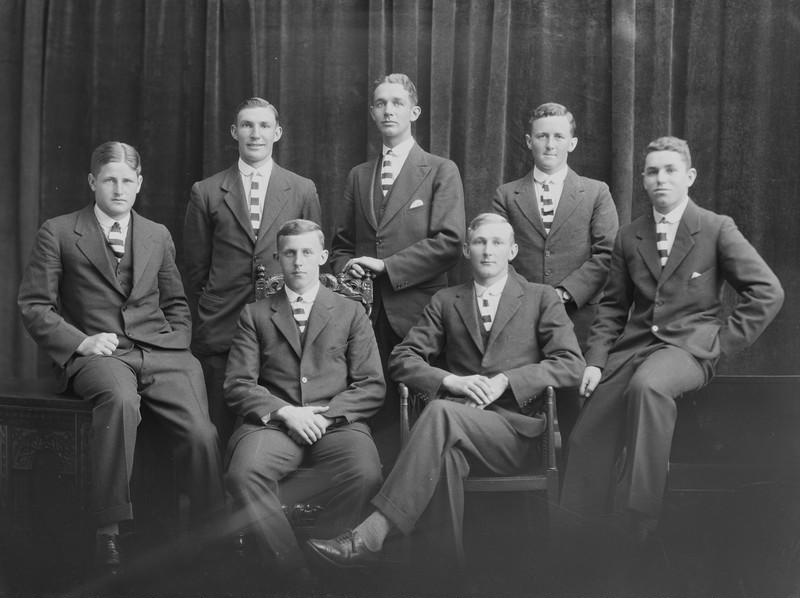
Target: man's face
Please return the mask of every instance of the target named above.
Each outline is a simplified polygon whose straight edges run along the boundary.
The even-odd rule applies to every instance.
[[[275,114],[271,108],[257,106],[242,109],[237,116],[237,123],[231,126],[231,135],[238,143],[238,148],[241,159],[251,166],[258,167],[265,163],[272,155],[273,146],[280,138],[282,134],[282,129],[277,123]]]
[[[374,91],[372,104],[370,108],[370,114],[382,136],[384,143],[391,148],[411,137],[411,123],[417,120],[421,112],[421,107],[412,104],[408,91],[399,83],[382,83]]]
[[[575,149],[578,139],[572,136],[570,121],[567,116],[547,116],[533,121],[530,134],[526,134],[526,144],[532,153],[535,165],[543,172],[550,174],[557,172],[567,163],[568,154]]]
[[[505,223],[485,223],[470,233],[468,240],[464,245],[463,254],[470,262],[474,280],[485,287],[501,279],[507,271],[509,262],[517,255],[518,246],[512,240],[512,230],[510,225]]]
[[[110,217],[119,220],[131,211],[143,180],[139,174],[124,162],[111,162],[104,165],[96,175],[89,173],[88,178],[89,185],[94,194],[96,203],[100,210]]]
[[[317,232],[313,231],[297,235],[281,236],[278,241],[278,249],[276,256],[283,274],[285,284],[294,292],[302,294],[314,286],[319,277],[319,269],[327,260],[328,252],[324,249]]]
[[[689,168],[681,155],[677,152],[668,150],[651,152],[646,155],[643,176],[643,185],[655,210],[662,214],[666,214],[673,210],[686,196],[696,177],[696,172],[694,168]]]

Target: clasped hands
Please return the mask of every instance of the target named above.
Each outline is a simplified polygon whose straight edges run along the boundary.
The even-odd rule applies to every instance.
[[[328,410],[329,406],[294,406],[288,405],[280,408],[274,412],[273,418],[283,422],[291,439],[300,445],[311,445],[321,439],[333,421],[321,414]]]
[[[446,376],[442,382],[442,386],[452,395],[465,397],[468,401],[466,405],[477,408],[483,409],[492,403],[503,394],[508,387],[508,379],[505,374],[501,373],[491,377],[480,375],[457,376],[453,374]]]
[[[366,276],[368,272],[372,272],[375,276],[381,273],[386,269],[384,261],[380,259],[366,256],[351,259],[345,264],[344,271],[354,278],[362,278]]]
[[[114,333],[99,333],[94,335],[88,336],[80,343],[76,350],[77,353],[82,356],[97,355],[111,356],[116,349],[119,343],[118,336]]]

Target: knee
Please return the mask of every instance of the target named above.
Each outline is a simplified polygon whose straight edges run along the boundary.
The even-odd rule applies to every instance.
[[[124,415],[135,415],[138,421],[141,398],[136,391],[128,391],[122,388],[109,388],[100,391],[87,398],[93,401],[95,412],[101,411],[102,412]]]
[[[645,376],[634,376],[631,380],[626,390],[627,399],[629,404],[632,403],[636,407],[646,407],[651,409],[666,410],[671,412],[676,410],[675,399],[672,395],[659,385]]]
[[[255,468],[245,461],[244,462],[233,459],[224,475],[224,486],[233,497],[240,497],[248,495],[251,490],[260,485],[258,482],[260,477]]]
[[[382,484],[383,480],[380,462],[378,459],[362,459],[353,464],[352,471],[353,478],[358,481],[360,486],[365,489],[366,492],[371,495],[375,494]]]
[[[187,441],[191,446],[217,449],[218,441],[218,436],[216,428],[210,421],[200,421],[189,428],[186,432]]]

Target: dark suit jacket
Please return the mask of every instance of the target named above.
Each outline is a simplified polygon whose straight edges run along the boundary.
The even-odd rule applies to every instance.
[[[229,355],[224,388],[226,400],[232,411],[244,420],[231,439],[231,448],[246,434],[263,427],[262,417],[286,405],[329,406],[325,416],[332,418],[343,417],[349,422],[363,421],[374,415],[382,405],[385,394],[385,384],[375,339],[368,317],[360,303],[337,295],[325,287],[321,287],[310,313],[302,349],[298,329],[285,293],[279,292],[260,301],[246,305],[241,314]]]
[[[545,231],[536,197],[532,170],[524,177],[501,186],[497,189],[492,205],[492,210],[507,218],[514,229],[519,252],[513,263],[514,268],[529,281],[563,287],[570,293],[578,310],[572,317],[575,322],[584,321],[586,325],[575,330],[584,341],[609,268],[614,241],[618,228],[618,215],[608,187],[604,182],[580,176],[569,168],[549,235]]]
[[[66,373],[65,384],[87,358],[75,356],[75,350],[87,336],[103,332],[115,333],[138,344],[165,349],[188,349],[191,335],[191,319],[180,276],[175,263],[175,250],[170,234],[165,227],[132,212],[129,231],[133,256],[133,283],[129,296],[125,295],[116,278],[103,234],[90,205],[81,210],[46,221],[38,232],[31,258],[21,283],[18,302],[24,324],[33,338]]]
[[[511,272],[499,303],[495,318],[485,348],[478,319],[473,282],[442,290],[435,294],[420,320],[392,353],[389,364],[391,378],[434,397],[442,393],[441,385],[444,378],[451,373],[459,376],[478,374],[489,376],[504,372],[509,380],[509,393],[513,401],[500,397],[491,407],[508,419],[517,431],[532,437],[541,431],[541,421],[524,415],[531,412],[534,400],[547,386],[568,387],[577,385],[585,364],[572,329],[572,324],[554,290],[547,286],[528,282]],[[440,355],[444,360],[441,368],[431,365]]]
[[[769,267],[739,231],[731,218],[701,208],[690,200],[682,218],[666,265],[662,270],[657,253],[655,223],[651,211],[621,229],[615,244],[609,276],[590,336],[586,359],[588,364],[606,369],[604,376],[615,369],[609,355],[616,355],[620,362],[628,354],[649,346],[655,339],[681,348],[701,360],[714,360],[722,354],[729,355],[746,347],[756,340],[780,309],[784,296],[780,283]],[[721,289],[725,280],[738,292],[739,300],[731,314],[723,319],[721,297]]]
[[[382,219],[377,223],[373,208],[372,195],[376,192],[376,159],[352,168],[347,180],[343,201],[337,207],[335,229],[332,241],[332,267],[337,274],[343,269],[348,259],[364,255],[384,260],[387,274],[377,278],[375,288],[384,306],[389,322],[398,336],[404,336],[434,293],[447,285],[447,273],[458,261],[465,232],[465,215],[463,189],[457,166],[451,161],[425,152],[414,144],[387,197]]]
[[[259,264],[264,264],[268,276],[281,272],[273,256],[276,251],[276,233],[287,220],[302,218],[321,223],[320,207],[314,183],[274,164],[267,189],[258,240],[254,240],[238,164],[231,167],[193,185],[185,218],[184,239],[187,291],[195,320],[193,347],[198,353],[213,354],[227,351],[235,331],[238,315],[244,305],[253,300],[255,268]]]

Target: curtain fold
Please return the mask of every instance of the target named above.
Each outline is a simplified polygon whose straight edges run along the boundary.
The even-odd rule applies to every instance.
[[[0,264],[5,283],[0,291],[0,332],[10,342],[0,350],[0,376],[31,375],[47,366],[20,325],[15,302],[18,282],[36,230],[44,219],[76,209],[91,200],[86,181],[90,151],[103,140],[118,139],[134,144],[142,153],[144,184],[136,209],[170,228],[180,252],[183,216],[192,182],[230,166],[238,154],[229,130],[236,104],[252,95],[262,95],[277,105],[284,133],[275,150],[276,162],[315,181],[320,195],[325,233],[330,231],[349,168],[377,153],[380,141],[367,110],[372,80],[388,72],[406,72],[417,84],[422,112],[414,133],[422,147],[455,160],[463,174],[468,218],[489,207],[495,186],[523,175],[533,166],[524,141],[526,111],[544,101],[559,101],[576,114],[579,143],[569,162],[579,173],[608,181],[623,223],[649,209],[640,178],[643,145],[658,135],[673,134],[689,139],[698,173],[692,195],[702,205],[730,215],[780,276],[789,297],[777,321],[753,348],[721,364],[721,371],[767,374],[799,373],[795,356],[800,348],[800,276],[796,257],[800,252],[800,4],[786,0],[535,0],[58,0],[9,0],[0,5],[0,74],[0,130],[7,139],[0,162],[0,246],[8,258]],[[453,272],[453,282],[469,276],[463,264]]]

